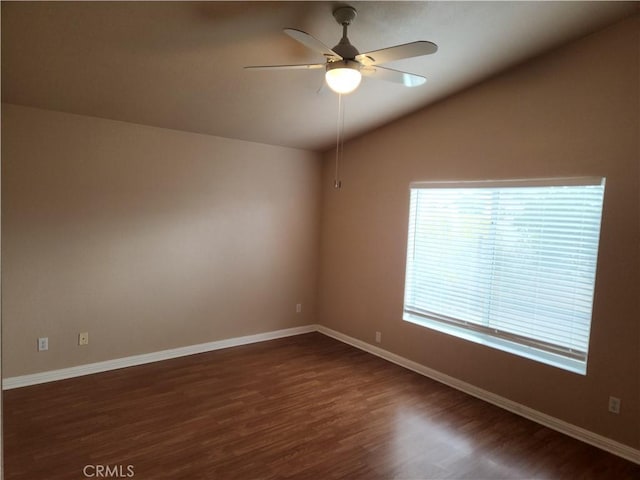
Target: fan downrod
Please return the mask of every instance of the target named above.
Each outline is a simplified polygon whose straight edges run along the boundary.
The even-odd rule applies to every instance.
[[[350,25],[357,15],[356,9],[350,6],[344,6],[338,8],[333,11],[333,15],[338,24],[343,26]]]

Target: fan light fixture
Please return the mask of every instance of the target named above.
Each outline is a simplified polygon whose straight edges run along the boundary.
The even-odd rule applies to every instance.
[[[339,94],[348,94],[354,91],[360,84],[362,76],[359,70],[359,66],[356,62],[342,61],[328,63],[325,78],[328,85],[333,91]]]
[[[426,41],[417,41],[362,53],[348,40],[348,28],[356,18],[357,14],[355,8],[347,5],[341,5],[332,12],[337,23],[342,26],[342,36],[338,44],[331,48],[306,32],[291,28],[285,28],[284,32],[298,42],[322,55],[326,60],[322,63],[283,65],[266,65],[248,66],[244,68],[255,70],[291,70],[324,69],[326,82],[330,89],[339,94],[348,94],[357,89],[363,75],[372,78],[400,84],[406,87],[414,87],[426,83],[426,77],[381,66],[384,63],[432,54],[436,52],[438,48],[434,43]]]
[[[338,169],[339,159],[343,156],[344,134],[344,112],[342,95],[355,91],[361,83],[362,75],[400,84],[406,87],[414,87],[425,83],[426,77],[381,66],[381,64],[398,60],[433,54],[439,49],[436,44],[426,41],[418,41],[389,47],[361,54],[350,42],[347,34],[348,28],[357,16],[356,9],[348,5],[341,5],[333,11],[333,16],[338,24],[342,26],[342,36],[338,44],[331,48],[306,32],[291,28],[285,28],[284,32],[298,42],[324,56],[326,62],[322,63],[283,65],[268,65],[248,66],[244,68],[258,70],[325,69],[325,80],[330,89],[338,94],[338,122],[336,148],[336,168],[333,187],[340,190],[341,186]]]

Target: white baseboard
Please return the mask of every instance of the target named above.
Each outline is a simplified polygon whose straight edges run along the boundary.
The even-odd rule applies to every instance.
[[[270,340],[317,331],[317,325],[308,325],[304,326],[291,328],[211,342],[121,358],[83,365],[33,374],[11,377],[2,379],[2,390],[6,390],[97,373],[165,360],[237,346]]]
[[[505,398],[477,387],[380,348],[323,326],[317,325],[317,331],[323,334],[367,352],[444,384],[552,429],[638,464],[640,464],[640,451],[629,446],[605,437]]]
[[[638,464],[640,464],[640,451],[631,447],[543,413],[427,367],[418,363],[357,339],[320,325],[307,325],[297,327],[172,349],[62,369],[27,375],[6,378],[2,380],[2,389],[6,390],[133,366],[195,354],[312,332],[316,331],[437,381],[540,424]]]

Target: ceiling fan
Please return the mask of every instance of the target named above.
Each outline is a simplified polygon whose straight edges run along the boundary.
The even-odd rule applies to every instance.
[[[422,76],[385,67],[380,66],[380,64],[403,59],[436,53],[438,47],[435,43],[424,41],[417,41],[368,52],[361,54],[350,42],[347,36],[347,29],[357,15],[356,9],[350,6],[342,6],[333,11],[334,18],[343,28],[342,38],[336,46],[330,48],[306,32],[290,28],[285,28],[284,33],[311,49],[321,53],[326,59],[325,63],[289,65],[277,65],[247,66],[246,69],[263,70],[310,69],[326,69],[325,79],[328,85],[335,92],[341,94],[352,93],[359,85],[363,75],[373,78],[401,84],[408,87],[414,87],[426,83],[426,78]]]

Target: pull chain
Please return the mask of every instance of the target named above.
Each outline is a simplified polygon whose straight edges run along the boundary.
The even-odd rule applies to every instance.
[[[344,108],[342,98],[342,94],[338,94],[338,114],[337,131],[336,150],[335,167],[334,184],[334,188],[338,190],[342,188],[342,183],[339,177],[339,161],[343,155],[344,143]]]

